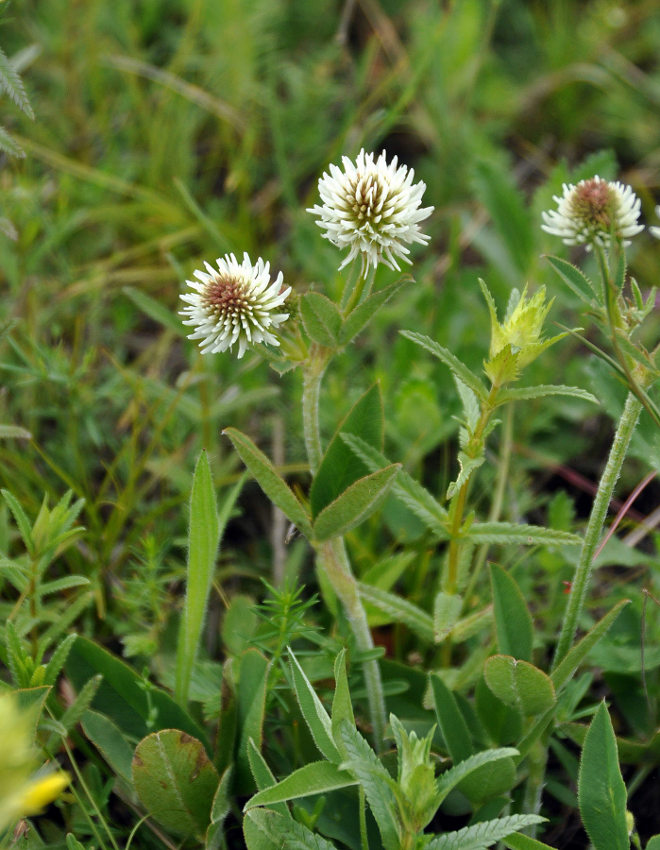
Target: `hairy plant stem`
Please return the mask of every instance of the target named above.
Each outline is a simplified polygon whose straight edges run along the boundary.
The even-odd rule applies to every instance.
[[[359,652],[364,653],[372,651],[374,646],[365,611],[360,598],[359,590],[342,537],[335,537],[328,541],[312,543],[316,551],[318,565],[323,571],[343,607]],[[312,347],[309,358],[303,366],[303,391],[302,398],[304,437],[311,473],[315,474],[319,467],[323,453],[320,436],[319,421],[319,401],[321,381],[331,355],[327,349]],[[380,672],[377,660],[371,659],[362,663],[374,741],[377,751],[382,751],[386,717],[385,703]]]
[[[443,590],[450,594],[456,593],[458,582],[458,572],[462,542],[460,538],[460,532],[463,522],[468,491],[473,475],[469,474],[466,480],[452,498],[450,503],[449,512],[451,519],[450,533],[451,537],[447,560],[447,569],[443,584]],[[493,385],[487,398],[482,405],[480,417],[471,435],[464,451],[469,458],[477,458],[484,450],[484,432],[495,408],[499,386]]]
[[[600,480],[589,518],[577,565],[575,571],[561,632],[554,657],[553,670],[568,652],[573,642],[585,601],[591,572],[593,558],[605,521],[609,504],[626,455],[631,439],[642,409],[641,402],[631,390],[627,396],[623,411],[615,433],[605,469]]]

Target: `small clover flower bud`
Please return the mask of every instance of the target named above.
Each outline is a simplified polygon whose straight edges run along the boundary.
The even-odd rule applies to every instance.
[[[384,151],[375,162],[373,153],[367,154],[361,150],[354,164],[347,156],[342,159],[344,172],[332,163],[319,181],[319,192],[323,205],[316,205],[307,211],[319,217],[318,226],[325,230],[322,236],[341,249],[348,248],[349,252],[339,268],[343,268],[361,253],[368,269],[371,264],[375,269],[380,261],[392,269],[400,270],[396,258],[409,262],[409,250],[403,243],[428,243],[429,237],[421,232],[418,224],[431,214],[433,207],[419,208],[426,186],[424,182],[413,183],[414,171],[403,165],[397,167],[397,156],[388,164]]]
[[[240,265],[232,253],[217,260],[217,270],[205,262],[206,271],[194,271],[195,281],[185,281],[194,292],[181,294],[180,298],[188,304],[179,314],[186,317],[182,324],[194,326],[195,330],[188,338],[201,340],[200,347],[203,354],[222,352],[238,344],[238,359],[243,356],[248,346],[263,343],[279,347],[279,339],[269,330],[277,328],[290,314],[273,312],[280,307],[291,292],[291,287],[283,288],[281,271],[271,285],[269,263],[259,258],[254,266],[246,253]]]
[[[491,340],[488,360],[484,362],[484,370],[494,385],[499,386],[518,379],[522,369],[538,357],[541,352],[565,335],[561,334],[544,341],[542,335],[544,322],[554,301],[545,302],[545,287],[541,287],[531,298],[527,298],[527,287],[520,295],[516,289],[512,291],[507,314],[503,322],[499,322],[493,299],[484,282],[480,281],[489,309],[491,321]]]
[[[558,209],[542,213],[543,222],[542,229],[561,238],[566,245],[585,245],[588,251],[595,245],[608,249],[612,237],[623,240],[624,245],[630,244],[628,239],[641,231],[644,227],[637,223],[640,213],[640,201],[629,186],[618,182],[606,181],[598,176],[577,183],[563,186],[563,196],[553,196]]]

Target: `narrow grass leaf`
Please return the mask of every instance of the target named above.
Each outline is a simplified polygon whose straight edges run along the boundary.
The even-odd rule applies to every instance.
[[[146,315],[167,329],[174,332],[178,336],[185,337],[187,332],[185,327],[182,323],[181,319],[161,302],[153,298],[135,287],[125,286],[122,290],[125,295]]]
[[[447,833],[432,839],[429,843],[425,845],[425,850],[485,850],[512,833],[532,825],[542,823],[545,819],[536,815],[512,815],[507,817],[481,822],[454,832]]]
[[[401,331],[400,333],[406,338],[419,345],[427,350],[447,365],[458,379],[459,379],[475,393],[479,399],[483,401],[487,398],[488,392],[485,386],[477,376],[449,350],[427,336],[411,331]]]
[[[169,831],[180,836],[193,836],[202,841],[209,823],[212,805],[219,780],[218,774],[208,758],[201,742],[179,730],[167,729],[151,734],[138,743],[132,762],[133,785],[146,812]]]
[[[630,846],[626,821],[626,790],[620,771],[615,736],[605,703],[601,702],[587,733],[582,752],[578,777],[578,800],[582,822],[595,850],[629,850]]]
[[[522,593],[512,576],[496,564],[490,564],[490,574],[498,649],[501,654],[508,655],[527,661],[531,661],[533,640],[533,621]]]
[[[240,739],[238,743],[236,784],[240,794],[252,789],[251,773],[248,752],[249,743],[251,739],[259,749],[262,743],[267,690],[270,665],[264,655],[255,648],[250,648],[242,655],[240,665],[240,675],[238,687],[238,728],[240,732]]]
[[[324,794],[342,788],[357,784],[357,780],[348,772],[327,761],[311,762],[296,770],[272,787],[260,791],[249,800],[244,809],[246,811],[256,806],[267,805],[305,797],[316,794]]]
[[[286,483],[279,475],[270,461],[256,446],[249,437],[234,428],[227,428],[222,431],[232,442],[237,452],[266,495],[277,505],[302,534],[309,538],[313,536],[309,515]]]
[[[300,709],[307,724],[318,749],[331,762],[335,764],[340,763],[341,757],[333,738],[332,721],[291,649],[289,649],[290,662],[295,691]]]
[[[203,450],[198,459],[193,478],[190,507],[188,555],[186,582],[186,594],[178,637],[175,684],[175,697],[181,705],[186,706],[192,671],[203,627],[219,541],[219,533],[215,492],[207,453]]]
[[[354,483],[318,514],[313,526],[313,535],[316,540],[322,542],[336,536],[340,536],[364,521],[381,505],[401,467],[400,464],[393,464],[386,468],[365,476]]]

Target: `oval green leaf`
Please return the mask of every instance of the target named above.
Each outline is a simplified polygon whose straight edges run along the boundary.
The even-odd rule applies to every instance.
[[[516,708],[525,716],[534,716],[542,713],[554,705],[556,699],[554,686],[551,679],[542,671],[526,661],[519,660],[507,655],[494,655],[485,662],[484,677],[488,686],[495,695],[506,704]]]

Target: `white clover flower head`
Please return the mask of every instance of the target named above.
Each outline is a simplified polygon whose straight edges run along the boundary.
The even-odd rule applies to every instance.
[[[580,181],[577,185],[563,184],[563,196],[552,196],[558,206],[557,210],[542,213],[543,220],[542,229],[561,238],[566,245],[585,245],[588,252],[595,244],[606,249],[610,246],[611,236],[622,239],[624,245],[631,244],[627,240],[641,231],[644,227],[637,223],[640,213],[640,202],[630,186],[605,180],[598,176]]]
[[[354,164],[348,157],[342,157],[343,171],[332,163],[318,182],[322,203],[306,210],[320,218],[316,223],[325,231],[322,236],[341,249],[348,248],[349,253],[339,267],[341,269],[361,253],[365,263],[365,271],[381,262],[393,269],[400,270],[397,259],[408,261],[409,250],[404,243],[427,244],[430,238],[421,232],[418,224],[431,214],[433,207],[421,208],[421,199],[427,185],[421,181],[414,183],[414,170],[398,164],[396,155],[388,165],[385,151],[375,161],[373,153],[366,154],[362,148]]]
[[[656,238],[660,239],[660,227],[652,226],[648,228],[650,233]],[[660,219],[660,204],[655,209],[656,216]]]
[[[186,282],[193,292],[186,292],[179,297],[188,304],[179,314],[185,317],[183,324],[192,326],[196,329],[187,338],[201,340],[200,347],[203,354],[222,352],[238,344],[238,358],[242,358],[248,346],[263,343],[279,347],[279,339],[268,329],[275,329],[288,318],[289,314],[276,312],[291,292],[291,287],[283,288],[281,271],[272,284],[270,280],[270,265],[259,257],[254,266],[245,252],[243,261],[240,265],[233,253],[217,259],[217,270],[205,262],[206,271],[194,271],[195,280]]]

